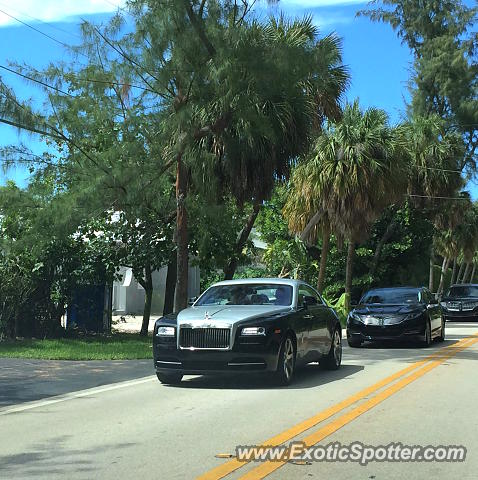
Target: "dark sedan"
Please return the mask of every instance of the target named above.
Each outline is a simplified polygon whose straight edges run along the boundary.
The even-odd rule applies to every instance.
[[[456,285],[452,285],[446,295],[441,300],[441,304],[443,315],[447,321],[456,320],[478,320],[478,284],[458,284]]]
[[[440,306],[430,291],[425,288],[402,287],[384,288],[370,290],[364,295],[355,309],[351,311],[347,319],[347,339],[350,347],[360,347],[364,341],[393,340],[418,340],[426,346],[430,345],[433,339],[444,341],[445,337],[445,322],[442,316]]]
[[[336,369],[340,367],[342,354],[341,327],[336,312],[326,305],[316,290],[302,281],[283,279],[247,279],[220,282],[207,289],[192,306],[174,315],[167,315],[157,320],[154,328],[153,341],[154,364],[158,378],[163,383],[178,383],[184,374],[212,374],[226,372],[268,372],[274,375],[278,383],[287,385],[291,382],[296,367],[310,362],[319,361],[325,368]]]

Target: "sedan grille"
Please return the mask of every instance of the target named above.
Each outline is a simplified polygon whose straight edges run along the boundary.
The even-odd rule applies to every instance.
[[[180,330],[179,347],[184,348],[211,349],[224,349],[229,348],[231,330],[228,328],[198,328],[182,327]]]
[[[467,302],[463,302],[462,305],[462,310],[465,311],[469,311],[473,310],[478,306],[478,302],[474,301],[471,301]]]
[[[461,309],[461,302],[448,302],[447,305],[448,310],[455,311],[460,311]]]

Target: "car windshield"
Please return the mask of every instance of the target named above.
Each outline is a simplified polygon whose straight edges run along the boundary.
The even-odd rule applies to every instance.
[[[478,286],[462,285],[458,286],[451,287],[447,295],[449,297],[478,297]]]
[[[360,302],[362,304],[408,304],[420,302],[420,292],[416,289],[388,289],[386,290],[372,290],[366,293]]]
[[[290,306],[292,303],[292,286],[288,285],[268,284],[232,284],[228,285],[221,285],[213,286],[206,291],[198,300],[195,305],[197,306],[212,305],[273,305]]]

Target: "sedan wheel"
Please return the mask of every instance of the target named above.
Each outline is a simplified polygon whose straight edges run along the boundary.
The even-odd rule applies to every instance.
[[[283,385],[289,385],[291,382],[294,374],[295,368],[295,349],[293,341],[291,337],[287,336],[283,342],[281,346],[276,374],[276,379],[278,384]]]
[[[442,317],[441,326],[440,335],[438,338],[438,342],[444,342],[445,338],[445,327],[446,329],[445,322],[445,321]]]
[[[342,344],[341,333],[339,329],[335,329],[332,339],[332,343],[328,354],[320,363],[327,369],[332,370],[336,370],[340,367],[342,358]]]
[[[425,334],[423,342],[423,346],[425,347],[429,347],[431,344],[432,339],[431,338],[431,329],[430,322],[427,321],[426,329],[425,330]]]

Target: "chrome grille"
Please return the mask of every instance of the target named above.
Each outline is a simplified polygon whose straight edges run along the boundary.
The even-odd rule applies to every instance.
[[[478,302],[474,301],[471,301],[467,302],[463,302],[462,305],[462,310],[465,311],[469,311],[473,310],[478,306]]]
[[[180,327],[180,333],[179,344],[180,348],[214,349],[225,349],[229,348],[230,342],[230,336],[231,330],[228,328],[200,328]]]
[[[449,302],[448,301],[447,306],[448,310],[453,311],[460,311],[461,309],[461,302],[451,302],[453,301]]]

